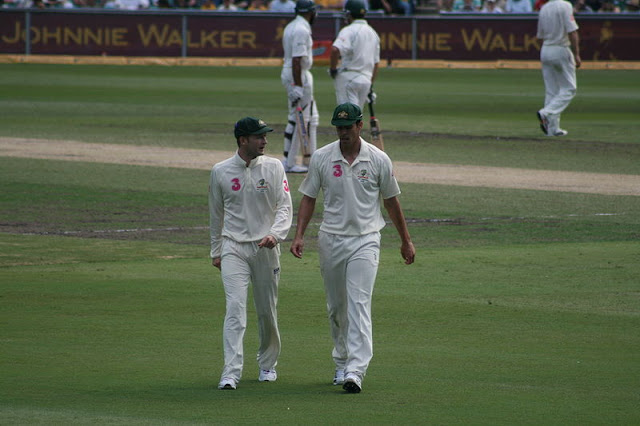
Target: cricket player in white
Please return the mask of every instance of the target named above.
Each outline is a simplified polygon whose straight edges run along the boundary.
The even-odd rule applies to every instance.
[[[249,282],[252,283],[255,308],[257,313],[260,345],[257,356],[260,381],[273,381],[277,379],[276,366],[281,347],[280,336],[277,321],[277,300],[280,271],[280,244],[286,237],[292,223],[292,203],[287,179],[281,161],[263,155],[267,142],[266,133],[273,131],[261,120],[247,116],[236,123],[234,132],[239,148],[234,156],[213,166],[210,177],[209,195],[211,251],[212,265],[220,269],[226,297],[226,312],[223,332],[224,354],[224,366],[219,385],[219,389],[235,389],[242,376],[243,364],[243,339],[247,323],[246,306]]]
[[[366,8],[363,0],[348,0],[345,5],[344,12],[348,25],[341,30],[333,44],[331,49],[329,73],[334,80],[337,104],[349,102],[363,108],[369,96],[375,101],[375,94],[373,90],[373,84],[377,76],[378,64],[380,60],[380,40],[378,34],[365,20]]]
[[[361,109],[356,104],[344,103],[335,109],[331,123],[336,127],[339,140],[318,149],[311,158],[309,172],[299,188],[303,195],[299,208],[296,234],[290,249],[294,257],[301,258],[303,254],[305,232],[314,210],[316,199],[322,189],[324,198],[323,218],[318,235],[318,246],[321,273],[324,281],[330,327],[334,345],[332,353],[336,368],[333,384],[342,384],[346,392],[355,393],[361,392],[362,382],[373,354],[371,307],[372,295],[379,261],[380,243],[380,230],[386,225],[380,209],[380,197],[401,238],[401,254],[407,265],[414,262],[415,252],[398,198],[400,191],[392,170],[392,162],[385,153],[362,139],[360,135],[363,126]]]
[[[316,15],[316,4],[311,0],[298,0],[296,4],[296,17],[285,27],[283,35],[283,49],[284,53],[283,66],[281,73],[281,81],[287,92],[288,104],[288,122],[285,129],[284,144],[284,163],[286,172],[295,173],[303,173],[307,171],[306,166],[296,164],[297,156],[301,147],[301,142],[296,123],[296,109],[299,105],[303,109],[304,122],[308,124],[309,144],[308,151],[310,156],[315,150],[317,145],[317,128],[319,121],[319,114],[313,95],[314,85],[313,76],[310,71],[313,64],[312,36],[311,27]]]
[[[562,0],[551,0],[542,6],[538,16],[537,38],[543,40],[541,51],[541,57],[542,71],[545,88],[545,96],[544,107],[536,113],[543,133],[549,136],[565,136],[568,132],[560,128],[560,115],[566,109],[577,92],[576,69],[580,67],[581,61],[579,50],[579,43],[578,26],[574,19],[572,3]]]

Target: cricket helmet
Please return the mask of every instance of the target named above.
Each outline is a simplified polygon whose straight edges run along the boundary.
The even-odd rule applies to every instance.
[[[295,8],[295,12],[298,14],[310,12],[315,12],[316,10],[316,5],[313,0],[297,0]]]
[[[344,8],[344,12],[350,15],[353,19],[363,18],[367,12],[366,6],[363,0],[348,0],[345,4]]]

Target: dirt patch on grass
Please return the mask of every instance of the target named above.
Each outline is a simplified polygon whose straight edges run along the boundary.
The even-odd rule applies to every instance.
[[[625,195],[640,196],[640,175],[629,175],[543,170],[480,166],[399,162],[394,162],[395,174],[400,182],[461,186],[522,189],[587,193],[611,195]],[[209,170],[213,164],[231,156],[233,152],[146,146],[89,143],[70,141],[56,141],[37,139],[9,138],[0,138],[0,156],[13,157],[150,166],[183,168]]]

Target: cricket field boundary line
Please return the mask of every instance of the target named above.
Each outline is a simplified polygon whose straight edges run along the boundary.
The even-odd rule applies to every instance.
[[[282,66],[282,58],[217,57],[150,57],[116,56],[82,56],[60,55],[34,55],[0,54],[0,63],[64,64],[93,65],[152,65],[175,66],[274,66],[278,67]],[[384,60],[381,65],[392,68],[455,69],[540,69],[540,62],[536,60],[494,60],[490,61],[422,60]],[[610,70],[640,70],[640,61],[583,61],[581,69]],[[315,65],[328,65],[328,61],[316,60]]]

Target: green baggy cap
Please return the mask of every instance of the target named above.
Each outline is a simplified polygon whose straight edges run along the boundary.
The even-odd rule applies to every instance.
[[[344,103],[339,105],[335,108],[331,122],[332,125],[337,126],[349,126],[358,121],[361,121],[363,117],[361,110],[359,106],[351,103]]]
[[[235,137],[237,138],[241,136],[252,135],[260,135],[269,132],[273,131],[273,129],[267,126],[267,125],[263,120],[251,117],[246,117],[235,123],[234,132]]]

